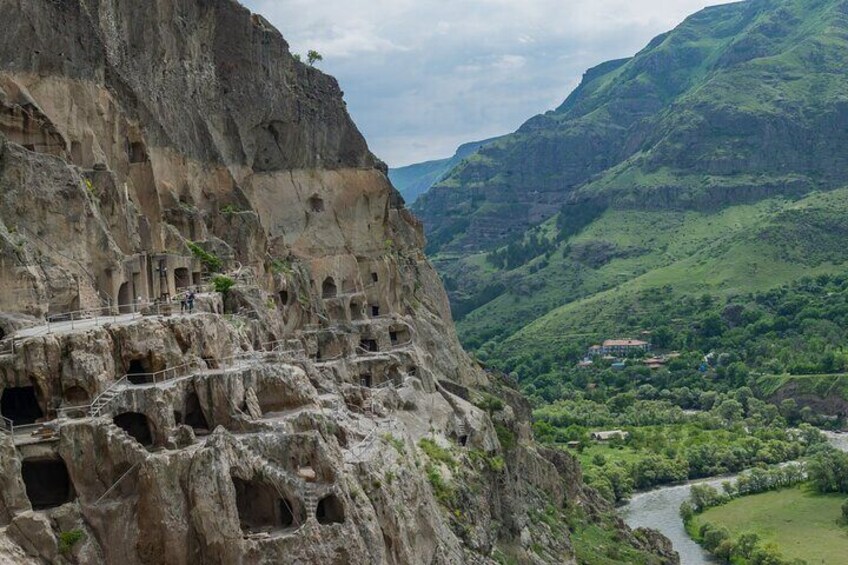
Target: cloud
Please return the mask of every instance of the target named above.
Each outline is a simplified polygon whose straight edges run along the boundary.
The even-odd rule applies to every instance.
[[[338,77],[353,117],[375,153],[393,166],[451,155],[458,144],[512,131],[533,115],[557,106],[576,85],[585,70],[605,60],[633,55],[655,36],[674,27],[688,15],[709,4],[710,0],[473,0],[325,0],[319,3],[305,0],[242,0],[247,7],[266,16],[282,32],[296,53],[316,49],[326,57],[320,68]]]

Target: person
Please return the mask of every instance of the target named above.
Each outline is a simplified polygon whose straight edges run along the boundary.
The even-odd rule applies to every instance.
[[[195,294],[193,291],[189,291],[187,298],[189,315],[190,314],[192,314],[194,306]]]

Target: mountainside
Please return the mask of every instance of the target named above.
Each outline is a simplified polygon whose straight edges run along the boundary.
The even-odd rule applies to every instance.
[[[0,0],[5,23],[0,46],[0,563],[232,564],[237,563],[678,563],[668,541],[650,530],[629,530],[596,491],[584,485],[577,460],[565,451],[540,447],[531,436],[529,405],[502,374],[485,371],[460,348],[441,281],[423,253],[423,233],[350,119],[336,81],[294,59],[279,31],[232,0]]]
[[[458,166],[413,207],[427,227],[430,251],[469,253],[498,246],[557,213],[564,204],[578,205],[586,201],[618,208],[708,210],[778,195],[793,196],[840,186],[848,181],[845,152],[848,111],[844,58],[848,36],[848,4],[839,0],[752,0],[704,9],[667,34],[658,37],[633,58],[605,63],[587,72],[579,88],[556,110],[533,118],[513,134],[500,139]]]
[[[526,358],[556,357],[557,363],[575,363],[590,344],[613,333],[632,335],[651,331],[656,321],[644,308],[644,293],[668,288],[670,301],[707,294],[719,301],[780,286],[808,275],[844,273],[848,260],[842,244],[848,200],[845,75],[843,67],[848,53],[848,1],[755,0],[705,9],[653,41],[633,58],[609,62],[587,72],[580,87],[555,111],[529,120],[517,133],[502,138],[464,161],[414,206],[426,224],[431,255],[447,286],[462,340],[483,360],[512,372]],[[538,376],[533,370],[523,370],[518,375]]]
[[[467,143],[460,146],[453,157],[414,164],[403,167],[389,169],[388,177],[404,198],[408,205],[412,205],[421,195],[425,193],[463,160],[478,150],[499,138],[492,138],[483,141]]]

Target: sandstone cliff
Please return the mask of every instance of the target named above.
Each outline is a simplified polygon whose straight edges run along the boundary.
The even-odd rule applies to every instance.
[[[482,371],[459,347],[440,280],[422,254],[423,234],[348,116],[335,80],[294,60],[280,33],[232,0],[0,0],[8,31],[0,36],[0,295],[2,426],[0,439],[0,562],[160,564],[221,563],[489,563],[497,559],[556,563],[573,561],[575,555],[566,515],[605,526],[617,540],[647,562],[675,562],[670,549],[649,532],[630,532],[583,483],[573,458],[535,447],[529,432],[529,407],[503,381]],[[194,314],[177,313],[170,301],[187,289],[200,289]],[[206,284],[211,271],[227,272],[236,286],[220,295]]]

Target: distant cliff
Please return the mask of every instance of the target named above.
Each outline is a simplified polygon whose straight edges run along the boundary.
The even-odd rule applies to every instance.
[[[412,205],[423,194],[439,181],[464,159],[498,138],[492,138],[483,141],[466,143],[459,147],[454,155],[449,158],[424,162],[397,168],[389,169],[389,178],[404,198],[407,204]]]

